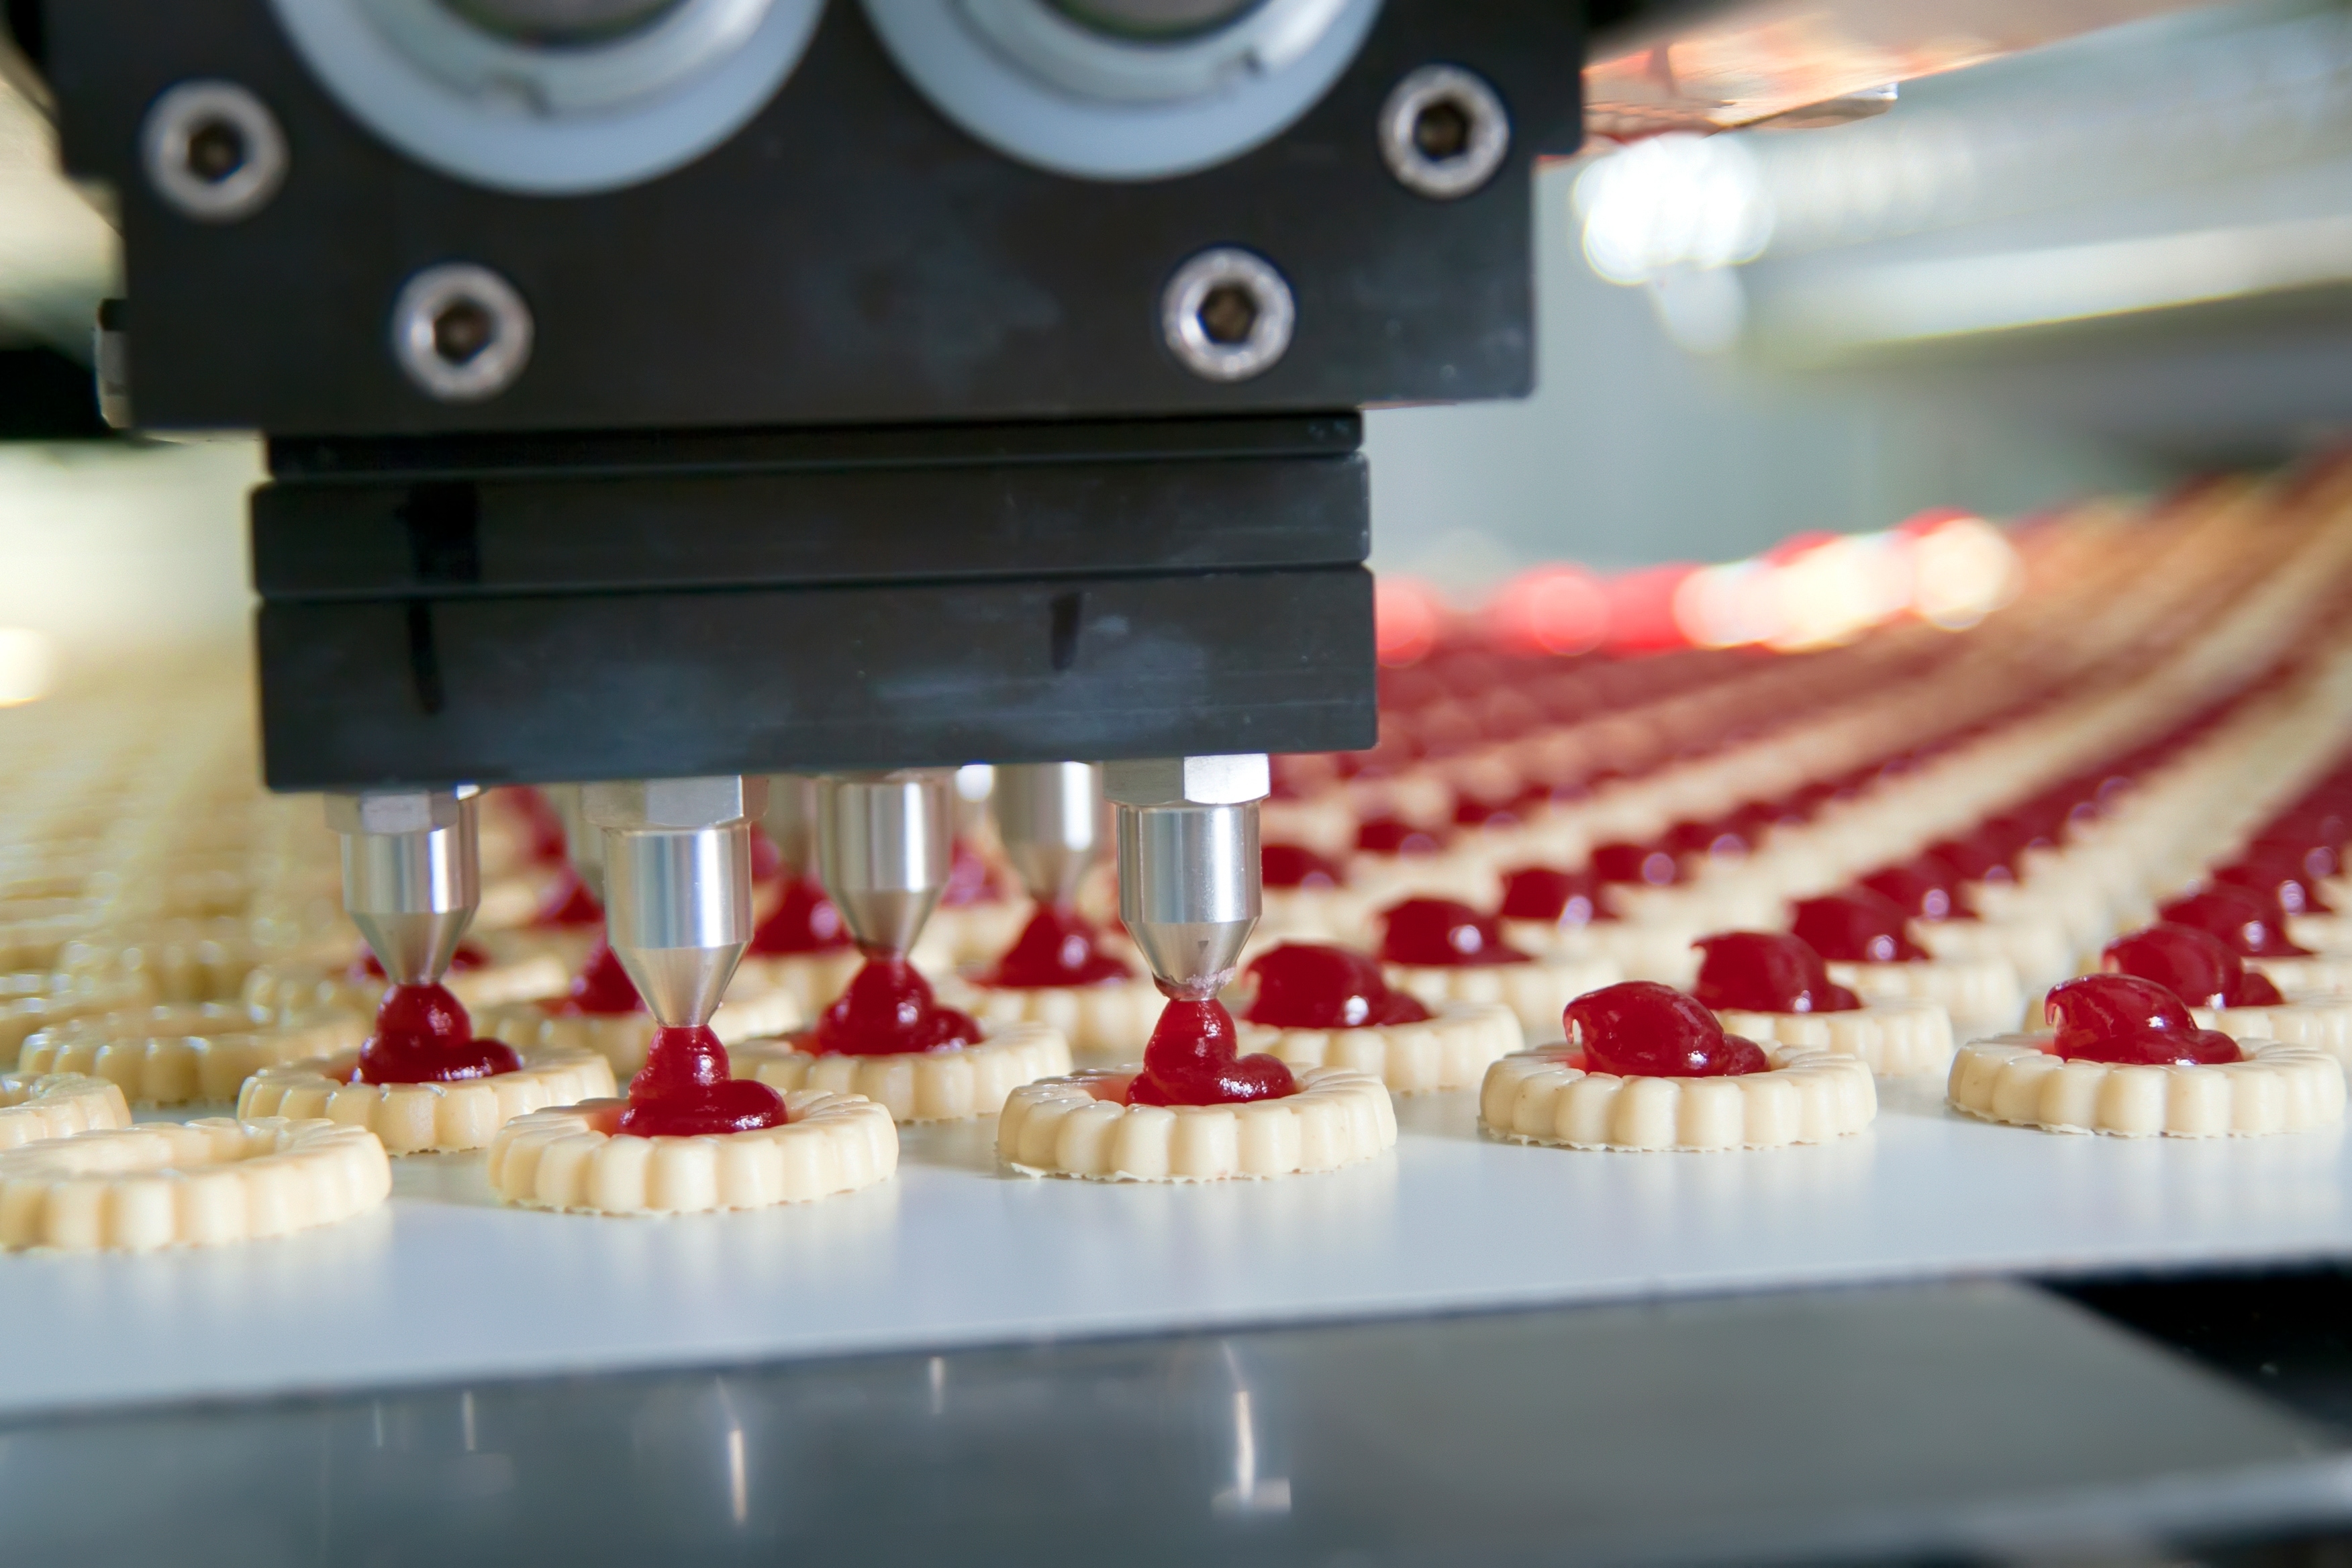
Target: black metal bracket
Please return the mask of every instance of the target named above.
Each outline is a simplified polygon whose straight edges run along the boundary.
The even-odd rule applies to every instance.
[[[252,512],[266,771],[277,789],[649,776],[1367,746],[1375,733],[1368,491],[1357,416],[810,432],[733,432],[278,443]]]

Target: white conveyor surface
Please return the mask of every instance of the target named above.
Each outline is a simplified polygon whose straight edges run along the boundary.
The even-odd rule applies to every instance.
[[[1001,1173],[992,1161],[993,1121],[907,1130],[899,1178],[866,1193],[771,1212],[615,1220],[500,1208],[490,1200],[479,1154],[395,1161],[395,1197],[382,1211],[325,1231],[247,1246],[145,1256],[0,1256],[0,1315],[19,1350],[0,1386],[0,1415],[100,1405],[755,1361],[790,1356],[1995,1272],[2069,1272],[2352,1255],[2352,1153],[2341,1129],[2252,1141],[2119,1141],[1982,1125],[1945,1110],[1938,1083],[1883,1086],[1875,1127],[1833,1146],[1729,1154],[1591,1154],[1482,1140],[1470,1092],[1400,1100],[1402,1136],[1394,1155],[1326,1176],[1183,1187],[1039,1180]]]

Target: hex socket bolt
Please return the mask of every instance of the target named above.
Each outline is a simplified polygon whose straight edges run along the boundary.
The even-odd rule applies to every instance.
[[[861,949],[870,956],[901,956],[909,952],[948,882],[952,855],[952,813],[950,776],[942,770],[912,769],[886,772],[824,775],[819,782],[819,858],[823,883]]]
[[[581,883],[601,906],[604,897],[604,849],[602,831],[587,820],[583,805],[583,786],[575,784],[544,785],[541,792],[563,825],[567,862]]]
[[[1107,826],[1101,768],[1097,764],[1066,762],[1000,765],[995,770],[992,809],[1005,852],[1032,898],[1044,904],[1066,905],[1073,900],[1087,872],[1102,855]]]
[[[814,775],[778,773],[769,778],[768,804],[762,825],[778,847],[785,865],[797,877],[817,876],[818,779]]]
[[[751,826],[766,806],[764,777],[724,776],[589,784],[582,792],[584,814],[603,832],[608,941],[658,1023],[670,1026],[703,1026],[716,1011],[753,930]]]
[[[331,794],[325,797],[326,825],[341,837],[343,904],[394,984],[436,984],[446,972],[480,900],[477,785],[467,784],[446,789]]]
[[[1116,808],[1120,917],[1147,959],[1162,994],[1187,1001],[1211,999],[1230,982],[1263,907],[1258,805],[1270,789],[1269,765],[1264,753],[1109,763],[1105,767],[1105,790]]]

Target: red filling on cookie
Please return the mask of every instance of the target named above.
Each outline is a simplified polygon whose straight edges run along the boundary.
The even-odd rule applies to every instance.
[[[1961,879],[1942,861],[1924,857],[1885,868],[1861,879],[1861,886],[1889,898],[1910,917],[1930,920],[1974,919],[1958,896]]]
[[[1503,942],[1496,917],[1483,915],[1467,904],[1442,899],[1409,899],[1387,910],[1381,916],[1383,933],[1380,955],[1384,962],[1414,966],[1460,967],[1525,963],[1532,961],[1529,955]]]
[[[2242,957],[2309,956],[2311,952],[2287,939],[2263,900],[2239,888],[2218,885],[2208,890],[2166,903],[2158,910],[2160,921],[2200,929],[2217,937]]]
[[[1443,847],[1436,834],[1392,816],[1368,818],[1359,826],[1356,848],[1364,853],[1402,856],[1433,855]]]
[[[2284,1000],[2266,976],[2246,972],[2238,955],[2221,939],[2205,931],[2185,925],[2162,923],[2117,938],[2102,951],[2102,965],[2106,972],[2139,977],[2161,985],[2192,1005],[2210,1008],[2275,1005]]]
[[[2050,990],[2044,1012],[2055,1033],[2053,1053],[2065,1058],[2129,1065],[2208,1065],[2242,1060],[2238,1045],[2223,1033],[2198,1028],[2186,1003],[2163,985],[2137,976],[2103,973],[2069,980]]]
[[[1592,871],[1567,871],[1535,865],[1504,873],[1504,894],[1499,914],[1501,919],[1539,921],[1569,926],[1582,926],[1597,920],[1613,919],[1600,899],[1601,880]]]
[[[1051,904],[1040,904],[1015,941],[995,964],[978,977],[981,984],[1009,989],[1035,989],[1109,984],[1131,978],[1131,970],[1118,958],[1097,950],[1095,931],[1073,910]]]
[[[748,955],[777,956],[841,951],[854,942],[839,911],[816,878],[794,875],[786,881],[782,900],[755,930],[746,952]]]
[[[874,1056],[949,1049],[974,1044],[982,1037],[978,1024],[965,1013],[938,1005],[929,982],[903,957],[870,957],[853,977],[845,993],[823,1012],[815,1027],[797,1038],[799,1048],[819,1054]]]
[[[1593,874],[1603,883],[1666,886],[1679,880],[1680,868],[1675,853],[1658,845],[1619,842],[1601,845],[1591,851],[1589,864]]]
[[[356,1081],[373,1084],[450,1082],[478,1079],[515,1071],[521,1066],[514,1050],[498,1040],[475,1038],[467,1009],[441,985],[394,985],[379,1004],[374,1033],[361,1048]]]
[[[1817,1013],[1856,1010],[1863,1005],[1853,992],[1829,980],[1822,957],[1801,937],[1741,931],[1706,937],[1695,942],[1704,954],[1693,994],[1707,1008],[1773,1013]]]
[[[1346,879],[1342,868],[1303,846],[1268,842],[1261,849],[1262,887],[1279,889],[1334,889]]]
[[[1417,998],[1389,987],[1376,960],[1348,949],[1326,944],[1285,943],[1256,959],[1246,971],[1255,984],[1255,994],[1244,1015],[1249,1022],[1278,1027],[1327,1029],[1362,1027],[1426,1021],[1432,1015]]]
[[[1147,1044],[1142,1070],[1129,1083],[1127,1098],[1129,1104],[1167,1106],[1223,1104],[1285,1097],[1297,1092],[1297,1081],[1286,1065],[1271,1055],[1237,1056],[1237,1027],[1227,1011],[1216,1001],[1170,1001]]]
[[[562,868],[530,923],[538,927],[566,927],[597,925],[604,922],[604,911],[575,871],[567,864]]]
[[[1658,983],[1635,981],[1608,986],[1579,997],[1564,1010],[1563,1021],[1568,1041],[1579,1049],[1584,1070],[1620,1076],[1706,1077],[1739,1075],[1768,1070],[1770,1065],[1760,1047],[1744,1037],[1728,1035],[1714,1014],[1690,995]]]
[[[640,1136],[694,1136],[749,1131],[784,1124],[787,1119],[786,1105],[776,1089],[753,1079],[733,1079],[726,1050],[709,1026],[662,1026],[654,1033],[645,1066],[629,1084],[627,1107],[621,1112],[616,1130],[620,1134]]]
[[[1918,961],[1928,955],[1908,938],[1906,914],[1901,906],[1883,893],[1864,888],[1799,902],[1796,906],[1792,931],[1825,961],[1881,963]]]
[[[645,1011],[643,1000],[607,940],[599,938],[564,996],[540,1004],[543,1009],[556,1016],[623,1016]]]

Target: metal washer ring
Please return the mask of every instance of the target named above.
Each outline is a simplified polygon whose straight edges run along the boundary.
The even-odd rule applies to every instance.
[[[441,402],[478,403],[509,387],[529,363],[535,327],[528,306],[514,287],[493,270],[472,263],[454,262],[429,267],[414,275],[400,289],[391,315],[391,345],[394,360],[419,388]],[[469,302],[488,312],[494,329],[481,348],[463,362],[453,362],[441,353],[436,338],[438,319],[452,304]]]
[[[1240,247],[1221,247],[1196,254],[1179,268],[1163,290],[1160,315],[1162,334],[1167,344],[1187,369],[1207,380],[1232,383],[1255,377],[1279,362],[1290,345],[1297,320],[1296,300],[1284,276],[1262,257]],[[1237,343],[1222,342],[1211,336],[1200,310],[1215,289],[1238,286],[1251,296],[1255,311],[1248,336]]]
[[[167,89],[152,105],[142,125],[142,160],[151,185],[168,204],[185,216],[207,223],[228,223],[247,217],[266,205],[284,183],[291,158],[284,133],[268,108],[247,88],[226,80],[203,79],[180,83]],[[188,165],[192,141],[207,124],[224,124],[237,134],[244,149],[241,163],[220,179],[207,179]]]
[[[1417,69],[1402,79],[1383,103],[1379,121],[1379,140],[1383,159],[1399,182],[1416,194],[1437,200],[1454,200],[1479,190],[1490,180],[1507,157],[1510,142],[1509,118],[1498,96],[1484,79],[1460,67],[1433,64]],[[1461,152],[1447,158],[1433,158],[1420,148],[1414,135],[1423,111],[1442,103],[1451,104],[1468,121],[1469,139]]]

